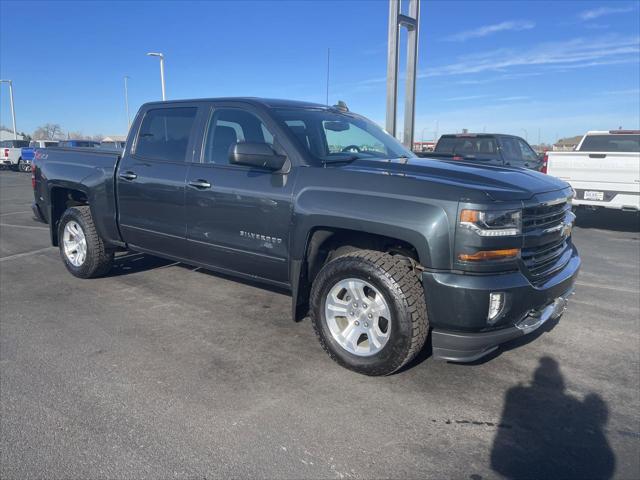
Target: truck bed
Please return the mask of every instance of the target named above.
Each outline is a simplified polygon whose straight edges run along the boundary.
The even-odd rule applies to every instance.
[[[548,156],[548,174],[555,176],[570,183],[576,192],[575,205],[582,205],[594,207],[602,207],[637,211],[640,207],[640,153],[630,152],[582,152],[578,151],[562,152],[549,151]]]
[[[36,204],[44,220],[48,223],[51,217],[49,207],[52,203],[50,196],[56,195],[57,189],[61,190],[69,186],[82,190],[91,206],[92,215],[99,231],[107,238],[119,239],[119,235],[116,220],[117,210],[115,194],[115,172],[122,152],[84,148],[49,147],[45,149],[37,148],[34,155],[34,169],[36,197]]]

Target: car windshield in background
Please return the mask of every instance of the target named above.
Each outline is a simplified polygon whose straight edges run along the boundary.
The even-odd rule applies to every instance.
[[[30,145],[28,141],[14,140],[11,140],[3,142],[2,146],[8,148],[26,148]]]
[[[346,161],[354,159],[387,159],[404,157],[408,158],[416,156],[407,148],[372,122],[360,116],[331,109],[309,108],[296,108],[294,109],[274,109],[274,115],[287,129],[291,131],[299,143],[311,156],[315,160],[321,163],[336,161]]]
[[[640,152],[640,134],[610,134],[608,135],[587,135],[580,148],[580,151],[595,152]]]
[[[497,147],[495,138],[489,137],[442,137],[438,142],[435,151],[437,153],[443,153],[463,156],[466,157],[475,157],[492,158],[497,157]]]

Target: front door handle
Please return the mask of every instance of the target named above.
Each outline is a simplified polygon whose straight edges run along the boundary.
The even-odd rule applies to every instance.
[[[200,179],[196,179],[198,180],[189,181],[189,185],[196,188],[201,189],[206,189],[211,188],[211,184],[206,180]]]
[[[119,174],[119,177],[123,179],[131,181],[136,179],[138,175],[131,171],[126,171],[126,172]]]

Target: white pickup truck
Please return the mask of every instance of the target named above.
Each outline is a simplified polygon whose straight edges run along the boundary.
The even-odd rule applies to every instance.
[[[0,166],[7,167],[13,169],[18,170],[22,161],[22,148],[29,146],[29,141],[19,140],[6,140],[1,142],[0,143]]]
[[[591,208],[605,208],[640,212],[640,130],[612,130],[610,131],[588,131],[574,151],[548,151],[545,157],[542,171],[566,181],[571,184],[576,193],[573,201],[573,205]]]

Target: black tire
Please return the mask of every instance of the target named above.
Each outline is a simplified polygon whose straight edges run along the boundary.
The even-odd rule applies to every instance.
[[[427,337],[429,328],[423,287],[410,262],[406,258],[369,250],[357,250],[338,257],[325,264],[314,281],[310,296],[311,318],[314,329],[323,348],[333,360],[344,367],[359,373],[372,376],[388,375],[400,369],[414,358],[423,347]],[[348,351],[339,344],[332,335],[326,320],[324,306],[326,297],[335,284],[346,278],[358,278],[371,284],[382,294],[388,305],[391,313],[391,326],[389,338],[380,351],[371,356],[359,356]]]
[[[79,206],[69,208],[63,213],[58,226],[58,237],[60,253],[64,264],[68,271],[78,278],[93,278],[105,275],[110,269],[112,265],[114,253],[106,249],[104,243],[97,232],[88,206]],[[64,248],[63,234],[65,227],[70,221],[76,222],[82,230],[86,241],[86,257],[83,263],[79,266],[73,265],[65,253]]]

